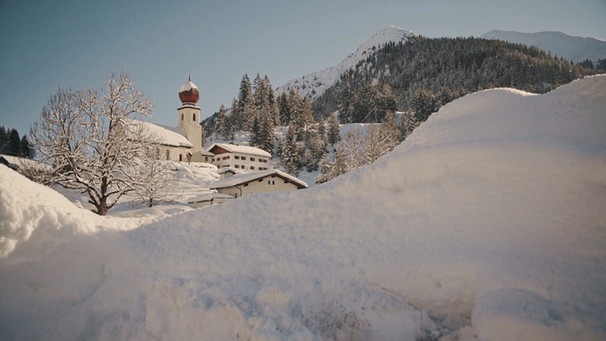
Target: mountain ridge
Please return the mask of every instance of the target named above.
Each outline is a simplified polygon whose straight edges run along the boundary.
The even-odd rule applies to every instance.
[[[544,31],[533,33],[526,33],[513,31],[499,30],[492,30],[480,36],[481,38],[502,40],[514,43],[519,43],[536,47],[573,62],[578,63],[588,59],[595,63],[600,59],[606,59],[606,42],[595,38],[585,37],[573,36],[557,31]]]
[[[415,33],[393,25],[389,25],[374,34],[357,48],[356,50],[345,57],[340,63],[289,81],[282,85],[276,88],[276,94],[280,94],[292,88],[296,88],[300,95],[304,97],[309,97],[312,101],[318,98],[327,89],[336,83],[344,72],[354,66],[360,61],[366,58],[369,52],[380,48],[387,43],[392,42],[397,43],[419,35]]]

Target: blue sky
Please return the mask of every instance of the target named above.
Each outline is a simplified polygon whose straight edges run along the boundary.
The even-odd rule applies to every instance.
[[[570,35],[606,39],[606,0],[487,1],[473,0],[451,1],[389,1],[385,0],[367,1],[274,1],[268,0],[246,1],[71,1],[32,1],[0,0],[0,125],[18,129],[21,134],[28,133],[31,125],[39,119],[42,107],[58,88],[100,88],[109,74],[124,72],[130,75],[137,87],[154,100],[154,114],[148,121],[172,126],[176,124],[176,109],[180,104],[177,94],[179,86],[190,76],[200,89],[202,114],[206,117],[217,111],[221,104],[229,105],[237,93],[241,78],[247,72],[252,79],[257,74],[268,75],[274,87],[292,79],[336,64],[377,31],[389,25],[394,25],[428,37],[479,36],[493,29],[511,30],[521,32],[560,31]]]

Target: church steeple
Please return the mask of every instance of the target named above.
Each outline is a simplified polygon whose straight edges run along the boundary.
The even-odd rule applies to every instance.
[[[200,96],[198,88],[191,80],[191,75],[187,83],[182,84],[179,90],[179,98],[184,106],[186,104],[196,105],[198,101]]]

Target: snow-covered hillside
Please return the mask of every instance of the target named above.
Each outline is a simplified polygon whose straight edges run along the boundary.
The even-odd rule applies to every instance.
[[[337,82],[342,74],[362,60],[368,57],[369,54],[389,42],[398,42],[403,41],[416,34],[398,27],[393,26],[389,26],[376,33],[338,64],[334,66],[306,75],[301,78],[292,80],[278,87],[275,93],[279,94],[284,91],[288,91],[291,88],[296,88],[303,97],[309,97],[314,100],[323,94],[325,90]]]
[[[496,39],[533,46],[545,51],[549,51],[552,55],[565,58],[566,60],[570,60],[576,63],[589,59],[596,63],[598,59],[606,59],[606,41],[591,38],[570,36],[560,32],[552,32],[552,31],[533,33],[524,33],[509,31],[493,30],[482,35],[481,38],[492,39]]]
[[[34,184],[4,166],[0,172],[0,339],[105,340],[438,340],[563,340],[602,340],[606,338],[606,104],[606,75],[582,79],[540,96],[509,89],[487,90],[450,102],[413,132],[405,142],[374,164],[307,190],[243,197],[222,205],[179,213],[158,221],[137,223],[136,218],[98,217],[75,207],[48,188]]]

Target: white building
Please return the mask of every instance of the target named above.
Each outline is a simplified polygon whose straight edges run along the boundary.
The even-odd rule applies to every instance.
[[[206,150],[214,155],[213,160],[213,164],[220,168],[232,168],[244,172],[252,172],[269,170],[268,164],[271,154],[259,148],[248,146],[243,146],[224,143],[215,143]]]
[[[295,177],[275,169],[241,174],[231,176],[215,182],[211,184],[211,190],[216,190],[218,193],[231,195],[235,198],[255,193],[265,193],[279,191],[304,189],[308,187],[307,183]]]
[[[169,127],[145,122],[141,122],[146,132],[150,134],[153,144],[156,145],[156,158],[160,160],[203,162],[211,162],[210,155],[202,149],[202,127],[199,122],[201,118],[201,108],[196,105],[199,99],[199,91],[196,85],[190,80],[180,87],[178,96],[181,101],[181,105],[177,110],[177,127]]]

